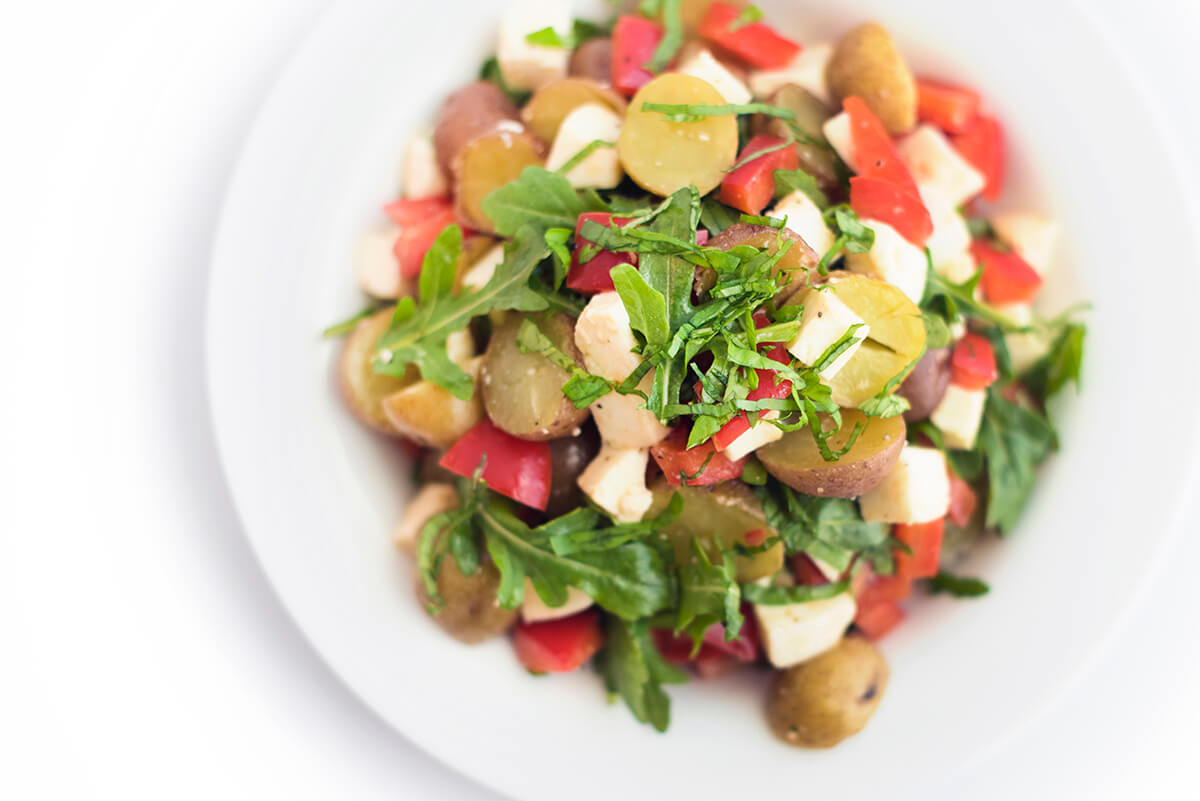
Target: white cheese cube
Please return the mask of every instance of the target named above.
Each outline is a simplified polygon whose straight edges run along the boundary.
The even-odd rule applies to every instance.
[[[437,160],[431,136],[425,135],[410,137],[403,162],[403,173],[402,180],[403,194],[406,198],[415,199],[449,195],[449,184]]]
[[[497,268],[504,260],[504,249],[503,244],[498,244],[490,249],[463,274],[462,282],[463,286],[475,289],[481,289],[491,280]]]
[[[849,114],[843,111],[828,120],[823,127],[823,132],[827,140],[837,154],[852,172],[858,172],[857,153],[852,133],[852,129]]]
[[[1014,371],[1019,375],[1029,369],[1049,351],[1050,343],[1039,333],[1031,331],[1026,333],[1014,333],[1006,335],[1005,340]],[[996,310],[1018,325],[1025,326],[1033,325],[1034,317],[1033,310],[1030,304],[1018,303],[996,306]]]
[[[872,522],[913,524],[928,522],[942,518],[948,513],[950,501],[950,485],[945,458],[938,449],[907,445],[903,447],[897,463],[880,484],[859,498],[860,507],[864,520]]]
[[[875,240],[871,250],[866,253],[848,253],[845,258],[848,269],[853,272],[870,276],[896,286],[915,303],[919,304],[923,296],[927,279],[927,260],[923,250],[913,245],[887,223],[865,218],[862,223],[875,232]]]
[[[935,270],[940,276],[953,283],[962,284],[974,277],[978,270],[978,265],[969,251],[953,258],[945,259],[935,265]],[[977,287],[976,296],[982,297]]]
[[[763,645],[770,662],[777,668],[788,668],[819,655],[837,645],[856,615],[857,607],[855,600],[848,592],[830,598],[802,603],[779,605],[756,604],[754,608]]]
[[[591,606],[593,602],[590,596],[575,588],[568,586],[567,590],[568,594],[567,600],[562,606],[554,607],[547,606],[537,594],[530,579],[526,579],[524,597],[520,610],[520,615],[523,621],[527,623],[543,622],[568,617],[584,610]]]
[[[933,125],[923,124],[912,133],[897,143],[897,149],[901,158],[908,167],[917,183],[935,186],[943,193],[952,205],[959,206],[982,191],[986,184],[985,176],[967,161],[953,146],[947,137]]]
[[[736,461],[745,457],[756,449],[781,439],[783,435],[783,431],[768,421],[779,418],[779,412],[772,410],[761,416],[756,418],[754,424],[750,429],[739,436],[723,450],[724,455],[732,461]]]
[[[930,214],[933,224],[933,231],[926,244],[933,263],[934,269],[941,273],[940,266],[944,264],[951,265],[950,269],[958,270],[958,263],[964,259],[972,260],[970,254],[971,236],[965,220],[956,207],[939,188],[928,184],[923,184],[918,187],[923,201]]]
[[[966,319],[960,318],[952,322],[948,325],[952,342],[957,342],[963,338],[967,332]]]
[[[575,330],[575,342],[583,357],[587,371],[611,381],[623,381],[640,365],[641,359],[634,351],[637,344],[627,311],[618,293],[611,291],[595,295],[587,304],[577,320]]]
[[[500,22],[497,60],[504,79],[514,89],[531,91],[552,80],[566,76],[571,50],[532,44],[526,39],[529,34],[551,27],[562,35],[570,30],[572,24],[569,5],[558,0],[511,0]]]
[[[1044,277],[1052,264],[1055,249],[1059,235],[1059,225],[1054,221],[1038,214],[1015,212],[996,214],[991,221],[992,227],[999,239],[1006,244],[1033,268],[1038,274]]]
[[[987,396],[986,389],[968,389],[951,384],[931,416],[931,420],[943,433],[947,447],[957,449],[972,449],[981,423]]]
[[[359,241],[356,248],[354,262],[356,277],[360,288],[367,294],[379,299],[397,299],[406,289],[394,251],[396,240],[400,233],[400,227],[392,225],[367,232]]]
[[[751,89],[755,97],[764,100],[784,85],[793,84],[798,85],[807,90],[828,106],[836,105],[829,91],[825,76],[828,63],[835,49],[832,43],[823,42],[805,46],[787,65],[777,69],[751,71],[749,79]]]
[[[392,540],[395,546],[411,555],[415,555],[422,529],[434,516],[459,507],[458,493],[452,485],[444,483],[428,483],[423,486],[407,505],[400,520],[394,530]]]
[[[594,141],[599,140],[615,143],[620,133],[621,118],[609,108],[597,103],[586,103],[572,110],[563,120],[556,136],[546,163],[546,170],[557,171]],[[623,173],[616,147],[601,147],[595,149],[565,176],[574,188],[614,188],[622,181]]]
[[[786,218],[786,227],[801,237],[820,258],[834,245],[835,237],[826,224],[821,211],[809,197],[802,192],[795,191],[782,198],[768,215],[779,220]]]
[[[577,480],[578,486],[599,506],[621,522],[638,522],[651,506],[653,495],[645,486],[645,475],[649,457],[648,448],[619,448],[604,442],[599,453]]]
[[[725,103],[738,105],[750,103],[752,97],[751,92],[741,80],[722,63],[705,47],[693,51],[681,61],[675,71],[701,79],[713,86],[724,99]]]
[[[659,422],[653,413],[643,407],[645,402],[640,395],[622,395],[612,391],[592,404],[589,408],[601,437],[604,443],[625,448],[647,448],[661,441],[669,435],[670,429]],[[638,385],[639,390],[648,395],[652,387],[654,374],[652,370]]]
[[[855,333],[851,345],[830,365],[819,373],[825,381],[835,376],[855,354],[869,334],[869,326],[832,291],[812,292],[805,304],[797,337],[787,345],[787,350],[806,366],[813,366],[829,348],[841,339],[853,325],[862,325]]]

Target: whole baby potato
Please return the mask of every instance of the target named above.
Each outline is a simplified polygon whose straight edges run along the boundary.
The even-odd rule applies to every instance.
[[[446,175],[450,174],[461,151],[472,140],[495,131],[498,125],[505,121],[515,123],[518,119],[518,112],[516,107],[496,84],[483,80],[473,82],[452,93],[443,103],[437,115],[433,136],[434,147],[439,164]]]
[[[489,562],[480,565],[471,576],[464,575],[453,556],[446,554],[441,563],[437,576],[437,589],[444,602],[443,607],[432,616],[434,621],[451,636],[466,644],[477,644],[505,633],[516,621],[517,611],[503,609],[496,599],[501,577],[495,566]],[[428,608],[431,600],[423,581],[418,577],[417,594],[423,606]]]
[[[569,62],[568,71],[569,76],[593,80],[607,85],[612,83],[612,40],[606,37],[593,39],[584,43],[574,50]]]
[[[897,461],[905,442],[906,428],[903,417],[881,418],[868,418],[858,410],[842,410],[842,426],[827,442],[834,452],[846,446],[857,424],[866,426],[849,451],[833,462],[824,459],[811,432],[807,428],[787,433],[782,438],[759,449],[756,454],[768,472],[784,483],[804,494],[821,497],[856,498],[878,485],[885,478]],[[828,431],[832,427],[833,421],[826,417],[821,420]]]
[[[359,322],[344,344],[337,368],[339,389],[351,413],[363,423],[381,432],[394,435],[399,433],[386,417],[382,407],[384,399],[412,384],[417,378],[417,370],[411,367],[402,379],[377,373],[373,366],[377,342],[390,325],[394,310],[389,307]]]
[[[917,121],[917,91],[915,78],[886,29],[877,23],[870,22],[862,24],[848,32],[837,42],[826,72],[827,84],[839,102],[850,96],[860,97],[878,117],[891,134],[898,135],[913,130]]]

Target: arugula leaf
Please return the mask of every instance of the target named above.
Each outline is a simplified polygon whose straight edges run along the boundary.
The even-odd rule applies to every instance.
[[[681,0],[659,0],[660,12],[664,30],[664,34],[656,48],[650,61],[644,65],[645,69],[655,74],[662,72],[671,62],[684,42],[685,31],[680,12]]]
[[[794,120],[797,114],[789,109],[764,103],[732,104],[711,105],[707,104],[677,104],[644,102],[641,110],[647,112],[656,112],[662,114],[667,121],[681,123],[702,121],[710,116],[719,116],[760,114],[787,120]]]
[[[323,330],[321,336],[324,338],[333,338],[345,336],[351,333],[357,327],[358,323],[376,313],[379,309],[373,306],[368,306],[350,317],[344,320],[329,326]]]
[[[934,350],[950,346],[954,341],[952,333],[944,317],[939,314],[926,311],[922,314],[926,332],[926,350]]]
[[[525,36],[525,41],[534,45],[559,49],[573,49],[575,46],[572,35],[563,36],[557,33],[553,27],[547,27],[530,33]]]
[[[868,253],[874,245],[875,237],[874,230],[863,224],[858,216],[848,204],[840,204],[824,211],[824,221],[837,235],[834,243],[822,257],[818,265],[819,272],[823,275],[827,275],[829,266],[844,251],[855,253]]]
[[[733,552],[722,550],[720,562],[715,565],[697,539],[693,539],[693,558],[679,566],[679,607],[674,630],[687,633],[692,639],[697,650],[711,624],[720,623],[724,625],[727,640],[735,639],[744,622],[740,609],[741,590],[736,578],[736,566]]]
[[[855,503],[845,499],[820,498],[802,495],[772,479],[766,486],[753,488],[760,501],[766,521],[781,536],[788,554],[805,553],[828,563],[842,571],[848,567],[855,553],[876,551],[888,548],[889,528],[882,524],[864,522]]]
[[[973,598],[985,595],[990,591],[989,586],[980,579],[971,577],[959,577],[943,570],[929,581],[929,590],[932,594],[947,593],[957,598]]]
[[[832,598],[849,591],[849,581],[810,586],[764,586],[757,584],[746,584],[742,586],[743,595],[750,603],[771,606],[805,603]]]
[[[666,299],[662,294],[650,286],[638,269],[627,263],[621,263],[611,269],[610,274],[615,288],[621,298],[629,316],[631,327],[645,337],[648,343],[655,345],[664,345],[670,336]]]
[[[670,700],[662,688],[663,684],[687,683],[688,674],[664,661],[653,642],[647,621],[643,620],[630,623],[611,616],[606,621],[606,647],[596,656],[596,666],[603,678],[608,691],[623,698],[628,707],[640,722],[651,724],[657,731],[664,732],[668,728],[670,716]]]
[[[682,497],[675,493],[665,509],[653,518],[631,523],[620,523],[603,527],[599,525],[603,517],[600,513],[588,507],[583,507],[542,525],[535,532],[548,536],[551,547],[557,555],[564,556],[586,551],[603,551],[618,547],[628,542],[644,540],[657,534],[664,528],[674,523],[682,512],[684,504]]]
[[[1012,529],[1025,505],[1036,481],[1035,469],[1058,445],[1054,429],[1045,418],[1003,398],[997,389],[992,388],[989,392],[976,446],[984,456],[988,477],[988,501],[985,524],[1007,532]]]
[[[754,23],[764,19],[764,14],[762,10],[754,5],[749,5],[741,11],[739,15],[730,23],[727,29],[730,33]]]
[[[944,306],[946,320],[952,322],[965,313],[999,327],[1005,333],[1022,333],[1031,330],[1026,326],[1021,326],[987,303],[976,298],[975,291],[982,277],[982,270],[977,271],[971,279],[958,285],[941,276],[933,267],[931,251],[926,247],[927,267],[927,278],[925,295],[920,305],[923,310],[937,312],[939,305]]]
[[[562,388],[563,393],[577,409],[583,409],[613,390],[613,384],[602,377],[591,374],[578,365],[575,360],[562,351],[541,331],[533,320],[527,318],[522,321],[517,334],[517,344],[522,353],[538,353],[569,373],[569,378]]]
[[[1058,393],[1069,383],[1074,383],[1078,392],[1080,386],[1083,352],[1087,330],[1083,323],[1067,323],[1055,338],[1048,352],[1022,375],[1022,382],[1043,405],[1049,397]]]
[[[493,56],[489,58],[482,64],[479,74],[479,79],[496,84],[514,105],[519,107],[524,105],[531,96],[530,92],[515,89],[508,85],[500,68],[497,58]]]
[[[530,224],[540,233],[553,228],[568,228],[574,231],[579,215],[586,212],[607,210],[596,194],[578,193],[564,176],[537,166],[528,166],[519,178],[493,191],[482,202],[482,210],[495,223],[498,234],[505,237],[514,237],[520,228]]]
[[[724,230],[739,222],[740,213],[724,205],[714,196],[710,196],[704,199],[702,206],[701,219],[702,225],[715,236]]]
[[[784,170],[780,169],[774,171],[775,195],[777,199],[797,191],[802,192],[822,211],[830,207],[830,200],[813,176],[802,170]]]

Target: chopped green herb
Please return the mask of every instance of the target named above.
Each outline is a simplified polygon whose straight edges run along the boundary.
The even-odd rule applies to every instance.
[[[577,364],[573,359],[556,347],[532,319],[525,319],[518,330],[517,343],[520,350],[524,353],[538,353],[569,373],[571,377],[562,388],[564,394],[578,410],[586,408],[595,401],[611,392],[614,388],[612,383],[598,376],[589,373]]]
[[[733,32],[764,19],[764,15],[761,9],[754,5],[749,5],[730,23],[727,29],[729,32]]]
[[[660,11],[664,29],[664,34],[657,47],[650,61],[645,65],[645,69],[655,74],[662,72],[671,62],[684,42],[685,36],[684,26],[680,13],[681,0],[659,0]]]
[[[479,75],[480,79],[496,84],[513,103],[519,107],[524,105],[530,97],[531,93],[515,89],[509,86],[505,80],[498,61],[494,56],[485,61],[481,67]]]
[[[771,606],[805,603],[833,598],[849,591],[849,581],[838,582],[812,586],[764,586],[756,584],[743,584],[742,593],[748,602],[757,604]]]
[[[932,594],[946,593],[958,598],[973,598],[985,595],[990,591],[989,586],[980,579],[971,577],[959,577],[945,571],[941,571],[929,581],[929,589]]]
[[[701,121],[711,116],[761,114],[788,120],[794,120],[796,115],[792,110],[763,103],[713,105],[705,104],[673,104],[644,102],[641,111],[661,113],[667,121],[681,123]]]
[[[763,156],[780,151],[793,145],[794,141],[790,138],[784,140],[778,144],[771,145],[745,155],[731,167],[723,171],[727,173],[731,173]]]
[[[799,191],[806,195],[819,209],[824,210],[828,208],[830,204],[829,199],[813,176],[802,170],[775,170],[773,174],[776,188],[775,193],[776,198],[781,198],[794,192]]]
[[[345,336],[352,332],[357,327],[358,323],[376,313],[379,309],[375,307],[369,306],[354,315],[340,322],[333,324],[322,331],[322,337],[327,338],[335,338]]]
[[[586,145],[566,162],[555,171],[559,174],[565,176],[581,164],[597,150],[604,148],[616,148],[616,142],[596,139]]]

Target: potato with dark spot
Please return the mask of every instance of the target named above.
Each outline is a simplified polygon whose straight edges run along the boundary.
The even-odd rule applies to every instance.
[[[569,76],[593,80],[606,85],[611,84],[612,76],[612,40],[608,38],[595,38],[584,43],[574,50],[570,59],[568,69]]]
[[[777,252],[783,242],[791,242],[789,248],[776,267],[776,272],[785,272],[789,277],[789,282],[780,291],[777,297],[781,301],[790,297],[798,291],[811,283],[815,283],[820,256],[798,235],[786,228],[780,229],[746,223],[738,223],[723,231],[709,241],[709,246],[723,250],[729,250],[740,245],[748,245],[760,248],[766,248],[773,253]],[[715,276],[709,276],[706,280],[698,276],[701,285],[696,289],[706,289],[711,287]],[[700,268],[698,272],[708,269]]]
[[[488,233],[495,233],[495,224],[483,211],[482,202],[493,191],[519,178],[526,167],[542,165],[546,154],[544,143],[514,122],[514,130],[501,130],[476,138],[464,146],[458,156],[453,170],[455,210],[460,222],[471,229]]]
[[[882,418],[867,418],[861,411],[842,410],[842,428],[828,439],[829,448],[836,452],[847,444],[856,426],[862,423],[865,427],[849,451],[833,462],[824,459],[810,430],[803,429],[787,433],[780,439],[761,448],[756,452],[760,461],[770,474],[803,494],[821,497],[855,498],[875,487],[884,479],[898,460],[906,439],[906,426],[902,417]],[[833,420],[823,416],[822,421],[825,431],[833,427]]]
[[[562,387],[570,378],[570,373],[540,353],[522,353],[517,340],[518,332],[524,320],[532,320],[556,348],[578,363],[583,361],[574,341],[574,321],[563,313],[548,315],[511,315],[494,330],[484,357],[481,378],[484,406],[493,423],[511,435],[533,441],[551,440],[568,435],[589,417],[588,408],[578,409],[564,395]]]
[[[879,118],[891,134],[898,135],[913,130],[917,121],[917,91],[915,78],[887,30],[877,23],[865,23],[845,34],[838,42],[827,68],[826,77],[829,89],[839,102],[850,96],[859,96]]]
[[[382,409],[384,399],[412,384],[418,377],[416,368],[410,366],[404,378],[400,379],[375,372],[373,364],[377,342],[390,325],[394,310],[389,307],[359,322],[344,344],[337,368],[339,388],[352,414],[363,423],[383,433],[398,435],[397,429],[389,422]]]
[[[459,155],[468,143],[481,136],[494,132],[505,120],[514,125],[518,124],[518,110],[497,85],[486,81],[477,81],[467,85],[453,93],[444,101],[438,113],[433,135],[434,146],[439,164],[447,175],[451,175]]]
[[[569,434],[549,442],[551,461],[551,483],[549,499],[545,513],[548,518],[557,517],[587,504],[585,496],[576,481],[599,452],[601,443],[597,429],[589,422],[585,422],[577,436]]]
[[[466,644],[477,644],[505,633],[516,621],[518,611],[502,609],[496,599],[501,576],[495,566],[489,562],[480,565],[471,576],[464,575],[452,555],[447,554],[442,560],[437,576],[437,589],[444,602],[442,608],[432,616],[434,621],[451,636]],[[431,601],[423,580],[418,576],[417,593],[423,608],[428,608]]]
[[[928,419],[941,401],[949,386],[951,378],[951,368],[950,364],[951,350],[946,347],[927,352],[900,386],[896,393],[910,401],[910,409],[903,414],[906,422],[913,423]]]
[[[833,111],[805,88],[790,84],[781,87],[769,96],[766,103],[793,111],[796,116],[792,123],[804,133],[809,141],[797,141],[793,147],[797,154],[800,168],[814,177],[823,187],[830,188],[838,187],[839,180],[836,155],[828,143],[823,130],[824,123],[833,116]],[[789,122],[774,116],[756,115],[751,122],[754,132],[785,138],[795,136]]]
[[[876,647],[860,636],[848,636],[832,649],[809,661],[783,671],[777,675],[770,689],[767,702],[767,715],[769,726],[775,735],[790,745],[809,748],[830,748],[862,730],[876,710],[887,687],[889,672],[886,662]]]

